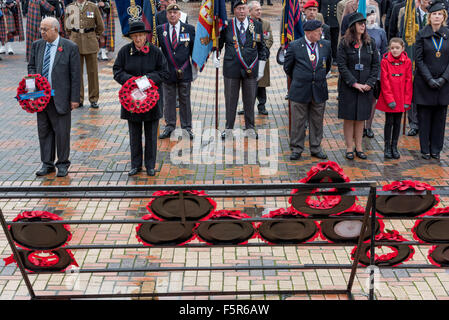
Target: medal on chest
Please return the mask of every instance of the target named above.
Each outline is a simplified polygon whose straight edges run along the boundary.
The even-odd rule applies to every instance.
[[[434,46],[434,47],[436,50],[435,56],[436,58],[440,58],[441,56],[441,52],[440,52],[443,42],[443,37],[440,38],[439,43],[437,43],[437,42],[433,36],[432,37],[432,42]]]

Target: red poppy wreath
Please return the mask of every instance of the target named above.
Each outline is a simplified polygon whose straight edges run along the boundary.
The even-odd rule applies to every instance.
[[[40,112],[44,110],[48,104],[50,100],[52,92],[50,84],[46,78],[39,74],[29,74],[21,80],[17,89],[17,93],[16,98],[21,106],[26,112],[31,113]],[[32,93],[28,92],[26,85],[26,80],[30,78],[34,78],[36,91]]]
[[[128,80],[123,85],[119,92],[119,99],[122,106],[128,111],[134,113],[143,113],[147,112],[153,108],[156,104],[159,99],[159,94],[157,90],[158,88],[152,79],[148,79],[151,85],[150,87],[144,90],[146,96],[143,100],[134,99],[132,96],[133,91],[138,88],[135,80],[139,79],[141,77],[133,77]]]

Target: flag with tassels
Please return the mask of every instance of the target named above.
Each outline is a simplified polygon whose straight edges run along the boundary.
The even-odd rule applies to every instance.
[[[304,33],[301,20],[301,12],[299,6],[299,0],[283,0],[282,18],[281,33],[281,45],[287,46],[289,42],[296,40],[304,36]]]
[[[416,40],[416,36],[419,30],[419,25],[416,20],[416,13],[415,0],[407,0],[406,3],[404,17],[403,33],[402,37],[405,43],[405,50],[409,58],[414,62],[414,45]]]

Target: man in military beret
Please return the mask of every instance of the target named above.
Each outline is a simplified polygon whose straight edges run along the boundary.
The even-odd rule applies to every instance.
[[[84,0],[77,0],[67,6],[66,11],[65,29],[69,39],[76,43],[79,49],[81,62],[81,73],[83,73],[85,62],[87,71],[88,83],[89,100],[91,104],[91,108],[98,108],[99,92],[98,66],[97,57],[99,49],[99,38],[103,35],[104,29],[104,25],[99,8],[92,2]],[[83,78],[81,75],[80,106],[83,106],[84,96],[84,87]]]
[[[292,80],[288,95],[291,102],[292,110],[292,122],[290,144],[292,151],[290,158],[292,160],[299,160],[304,149],[305,133],[305,125],[307,117],[309,122],[309,137],[310,151],[312,156],[320,159],[327,159],[327,156],[321,147],[321,142],[323,135],[323,121],[326,101],[328,100],[328,90],[326,76],[331,67],[332,57],[330,42],[326,40],[321,39],[321,22],[314,20],[310,20],[304,23],[304,28],[305,36],[296,41],[291,42],[287,50],[283,67],[286,73]]]
[[[157,27],[157,31],[158,41],[162,51],[168,62],[170,77],[163,85],[164,107],[164,116],[166,123],[165,131],[158,138],[163,139],[170,137],[171,133],[176,127],[176,103],[177,91],[179,94],[179,109],[181,128],[187,131],[191,139],[193,139],[192,124],[191,102],[190,97],[191,87],[191,83],[193,79],[193,69],[191,63],[191,59],[195,37],[195,30],[194,26],[180,22],[181,11],[176,2],[168,5],[166,10],[168,22]]]
[[[178,2],[175,0],[167,0],[166,3],[167,6],[162,10],[157,13],[155,19],[157,27],[158,26],[164,24],[168,22],[167,15],[167,9],[168,5],[172,4],[176,4]],[[188,23],[188,19],[187,14],[181,11],[180,12],[180,21],[184,23]]]
[[[226,129],[222,134],[222,140],[234,127],[240,88],[242,88],[242,95],[245,123],[245,128],[248,134],[252,134],[256,138],[258,137],[255,129],[254,116],[254,107],[257,89],[257,82],[263,75],[266,61],[268,57],[268,52],[263,37],[262,25],[260,22],[248,17],[249,9],[246,0],[237,0],[234,4],[234,9],[235,17],[229,20],[226,28],[221,31],[219,42],[219,49],[221,50],[225,47],[223,67],[224,85],[226,116]]]
[[[319,5],[317,1],[315,0],[309,0],[304,4],[303,8],[304,12],[304,15],[303,26],[306,21],[313,20],[318,20],[317,18]],[[330,28],[327,24],[323,23],[321,27],[322,29],[322,39],[330,40]]]

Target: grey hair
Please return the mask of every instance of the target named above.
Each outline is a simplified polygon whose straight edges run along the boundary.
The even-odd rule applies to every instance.
[[[60,24],[58,20],[54,17],[46,17],[41,21],[44,22],[42,21],[50,22],[52,27],[56,29],[57,32],[59,32],[60,28]]]
[[[260,2],[255,0],[251,1],[248,3],[248,7],[250,11],[251,10],[257,5],[255,4],[260,4]]]

